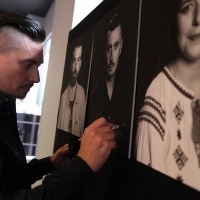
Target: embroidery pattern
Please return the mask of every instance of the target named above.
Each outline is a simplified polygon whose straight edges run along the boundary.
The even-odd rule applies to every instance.
[[[182,138],[180,130],[177,131],[177,136],[180,141]]]
[[[143,121],[142,120],[146,121],[151,124],[152,124],[153,127],[157,130],[160,135],[163,141],[164,139],[165,131],[163,127],[161,125],[157,118],[150,113],[148,112],[143,111],[139,114],[141,114],[139,117],[139,121]]]
[[[188,160],[186,156],[182,150],[180,146],[178,146],[173,155],[174,155],[175,160],[177,165],[180,171],[183,167],[184,167],[187,161]]]
[[[173,111],[175,115],[175,119],[176,117],[178,123],[179,125],[181,121],[184,114],[184,112],[181,108],[180,103],[179,101],[173,110]]]
[[[183,183],[183,180],[181,176],[179,174],[176,179],[178,181],[182,183]]]
[[[161,104],[152,97],[151,96],[147,96],[146,98],[145,96],[144,105],[147,105],[151,107],[156,111],[157,111],[157,112],[160,116],[164,123],[166,120],[166,113],[162,108]]]
[[[191,99],[195,98],[194,97],[194,94],[186,88],[175,79],[170,72],[167,67],[164,67],[163,71],[164,73],[173,85],[184,95]]]

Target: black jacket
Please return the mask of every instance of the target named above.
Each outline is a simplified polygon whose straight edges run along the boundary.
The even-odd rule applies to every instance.
[[[49,157],[40,160],[34,159],[29,163],[27,164],[25,155],[22,144],[20,140],[18,130],[16,116],[15,100],[11,98],[6,97],[3,93],[0,93],[0,200],[9,199],[21,200],[25,199],[27,200],[38,199],[65,199],[71,195],[75,191],[80,187],[92,176],[93,172],[89,167],[82,159],[78,157],[67,166],[58,172],[47,176],[44,180],[42,185],[35,188],[31,190],[31,184],[40,179],[45,175],[50,173],[54,171],[54,169],[51,165]]]

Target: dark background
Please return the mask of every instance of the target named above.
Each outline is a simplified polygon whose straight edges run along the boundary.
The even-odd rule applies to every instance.
[[[36,15],[41,17],[45,17],[54,0],[0,0],[0,12],[1,14],[8,13],[16,13],[25,14],[23,15],[31,14]]]

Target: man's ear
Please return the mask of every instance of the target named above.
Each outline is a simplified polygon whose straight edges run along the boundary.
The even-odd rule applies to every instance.
[[[70,65],[70,71],[72,71],[73,62],[71,60]]]
[[[82,63],[82,59],[81,57],[80,64],[80,68],[79,71],[81,69]]]
[[[123,38],[121,39],[120,48],[120,56],[121,54],[123,43]]]

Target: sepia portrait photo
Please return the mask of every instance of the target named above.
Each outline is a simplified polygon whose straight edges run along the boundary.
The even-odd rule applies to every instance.
[[[132,142],[131,139],[132,129],[131,120],[132,122],[134,82],[136,59],[136,54],[138,34],[139,1],[126,0],[119,3],[95,24],[94,29],[94,36],[93,51],[90,84],[86,122],[86,126],[90,124],[95,120],[101,117],[105,118],[110,122],[121,126],[122,128],[115,131],[117,143],[117,149],[114,150],[120,154],[127,157],[129,156],[129,149]]]
[[[142,14],[143,20],[141,24],[140,51],[139,56],[140,58],[138,72],[137,93],[136,104],[138,117],[136,134],[135,139],[135,158],[139,161],[177,180],[200,191],[200,182],[199,178],[200,172],[200,91],[200,23],[200,1],[196,0],[192,1],[178,0],[159,0],[147,1],[143,1]]]

